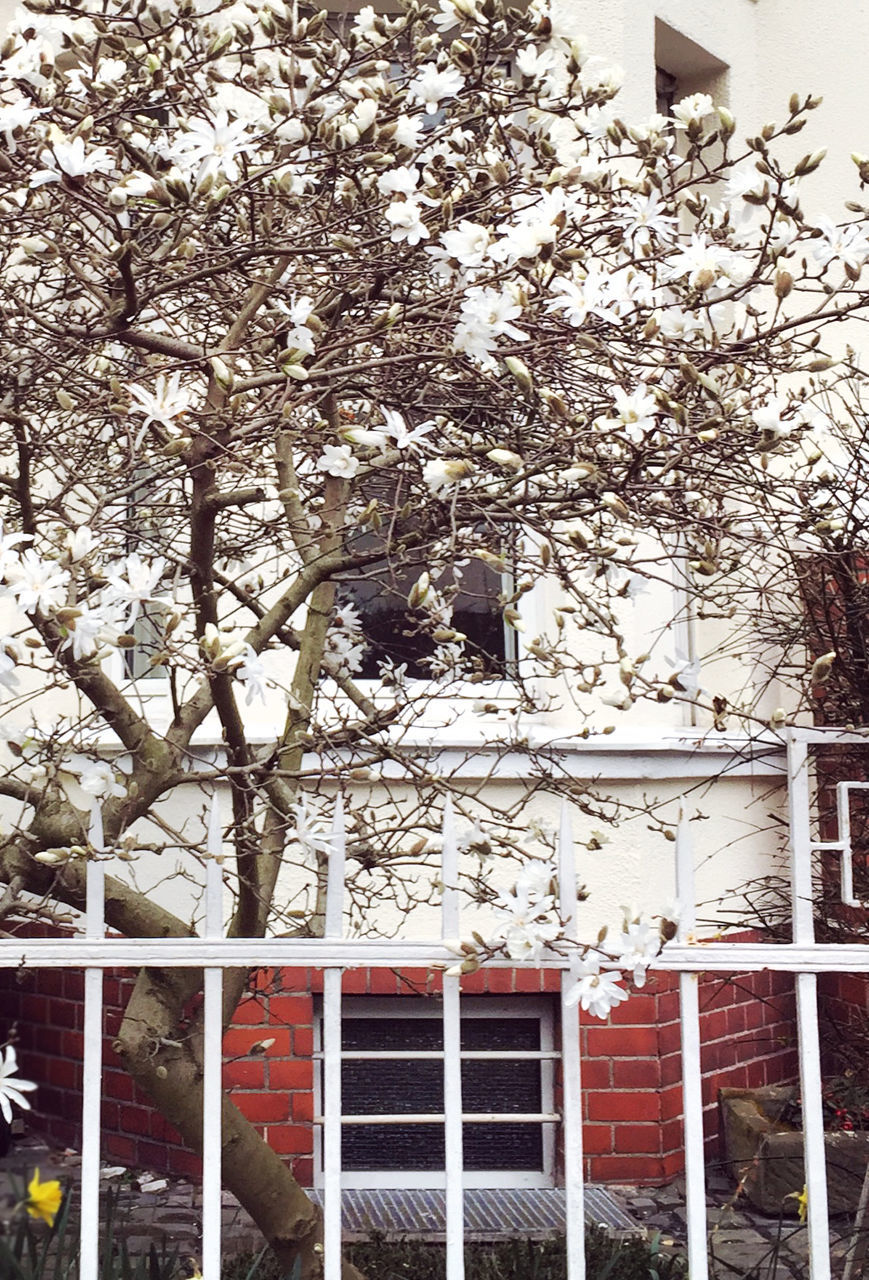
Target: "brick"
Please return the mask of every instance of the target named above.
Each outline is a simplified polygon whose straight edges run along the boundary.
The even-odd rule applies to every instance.
[[[132,1139],[116,1134],[104,1135],[102,1146],[104,1153],[111,1156],[117,1161],[126,1165],[131,1165],[135,1164],[137,1152],[135,1143]]]
[[[293,1033],[293,1051],[296,1056],[310,1056],[314,1051],[313,1031],[313,1027],[295,1027]]]
[[[301,995],[278,995],[270,998],[268,1019],[269,1023],[269,1028],[266,1034],[271,1035],[273,1026],[277,1024],[282,1026],[311,1025],[313,1014],[312,1000],[309,996]]]
[[[275,1043],[266,1050],[267,1058],[286,1056],[290,1053],[290,1031],[288,1027],[270,1026],[263,1028],[231,1028],[224,1034],[223,1045],[224,1054],[230,1058],[245,1056],[249,1054],[253,1045],[265,1039],[273,1039]]]
[[[269,1144],[277,1154],[310,1154],[312,1149],[313,1135],[310,1127],[300,1126],[281,1126],[270,1127],[268,1138]]]
[[[609,1013],[609,1025],[655,1026],[657,1021],[658,1003],[657,998],[649,993],[632,993],[629,999],[616,1007]]]
[[[681,1086],[674,1086],[661,1091],[659,1095],[660,1119],[666,1121],[682,1115],[683,1099]]]
[[[587,1095],[587,1112],[589,1120],[616,1122],[621,1120],[642,1121],[656,1121],[658,1117],[658,1094],[652,1091],[639,1091],[625,1092],[613,1090],[596,1093],[592,1092]]]
[[[486,994],[488,977],[486,969],[482,969],[474,973],[463,976],[461,982],[461,989],[463,994],[476,995]]]
[[[397,982],[397,991],[399,995],[426,995],[433,991],[442,989],[441,975],[424,968],[414,967],[412,968],[403,968],[395,974]]]
[[[79,1065],[61,1058],[48,1061],[46,1069],[46,1077],[50,1083],[58,1087],[76,1091],[81,1089],[81,1069]]]
[[[612,1155],[594,1157],[590,1163],[591,1178],[598,1182],[634,1183],[653,1182],[664,1179],[663,1162],[660,1158],[648,1155]]]
[[[656,1021],[659,1026],[664,1024],[678,1021],[680,1013],[680,1001],[678,992],[673,991],[660,994],[657,999],[657,1012]]]
[[[151,1130],[150,1117],[149,1113],[142,1108],[131,1106],[123,1106],[121,1110],[121,1128],[125,1133],[137,1135],[150,1135]]]
[[[719,1009],[709,1013],[701,1014],[700,1025],[701,1040],[708,1043],[726,1038],[728,1033],[727,1027],[730,1010]]]
[[[353,995],[363,995],[368,994],[369,986],[369,971],[363,968],[343,972],[342,978],[342,993]],[[310,1017],[306,1018],[299,1017],[298,1021],[310,1021]],[[291,997],[297,1000],[302,1000],[301,996]]]
[[[232,1016],[231,1022],[232,1026],[255,1025],[262,1025],[267,1021],[268,1013],[266,998],[259,996],[245,996],[236,1008]]]
[[[285,1092],[254,1092],[248,1093],[236,1090],[233,1096],[233,1101],[251,1123],[259,1124],[279,1122],[289,1118],[289,1099]]]
[[[660,1126],[661,1138],[661,1150],[665,1153],[677,1152],[682,1157],[684,1150],[683,1125],[682,1118],[666,1121]]]
[[[657,1055],[659,1033],[655,1027],[634,1027],[630,1028],[603,1026],[598,1025],[594,1027],[589,1027],[586,1034],[587,1051],[590,1056],[635,1057],[651,1058]]]
[[[293,1121],[312,1123],[314,1118],[314,1102],[313,1091],[300,1092],[290,1094],[291,1114]]]
[[[664,1086],[678,1082],[682,1079],[681,1054],[670,1054],[665,1057],[659,1058],[660,1080],[661,1085]]]
[[[654,1060],[642,1059],[617,1059],[612,1062],[612,1081],[616,1088],[634,1087],[639,1088],[657,1088],[661,1082],[660,1062]]]
[[[50,1024],[55,1027],[74,1029],[79,1024],[80,1008],[77,1002],[63,997],[52,1001],[50,1005]]]
[[[492,969],[486,970],[488,992],[492,994],[512,994],[514,990],[514,971],[508,968]]]
[[[278,971],[279,990],[283,992],[290,992],[307,993],[310,988],[310,970],[304,967],[287,967]]]
[[[119,1115],[120,1109],[117,1103],[113,1102],[103,1101],[101,1104],[101,1126],[104,1131],[109,1131],[116,1130],[119,1126]]]
[[[658,1124],[632,1124],[630,1125],[616,1125],[614,1132],[614,1153],[619,1154],[661,1154],[661,1130]]]
[[[313,1086],[313,1064],[311,1060],[282,1060],[270,1060],[268,1067],[268,1084],[270,1089],[294,1091],[295,1090],[310,1090]]]
[[[293,1175],[298,1183],[302,1186],[307,1188],[312,1186],[314,1181],[313,1162],[310,1158],[304,1157],[292,1160],[292,1169]]]
[[[396,976],[392,970],[372,969],[369,972],[369,982],[368,989],[372,995],[397,995],[400,985]]]
[[[253,1089],[265,1087],[265,1062],[263,1057],[258,1056],[253,1058],[239,1060],[224,1064],[223,1075],[224,1087],[228,1089],[239,1088]]]
[[[542,975],[540,970],[529,968],[516,968],[515,973],[515,992],[520,993],[531,993],[535,994],[540,992],[542,983]]]
[[[103,1093],[109,1097],[127,1101],[132,1100],[134,1095],[134,1086],[131,1077],[125,1073],[118,1070],[111,1070],[104,1073],[103,1086]]]
[[[613,1131],[612,1126],[605,1124],[584,1124],[583,1129],[583,1147],[586,1155],[612,1154],[614,1147]]]
[[[581,1070],[582,1076],[582,1085],[584,1090],[604,1090],[611,1087],[613,1063],[609,1058],[600,1058],[598,1059],[586,1059],[582,1064]]]

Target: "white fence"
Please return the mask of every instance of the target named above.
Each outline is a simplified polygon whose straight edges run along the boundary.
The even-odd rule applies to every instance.
[[[100,1130],[103,970],[130,967],[202,968],[204,972],[204,1116],[202,1273],[205,1280],[219,1280],[221,1256],[221,1145],[219,1127],[222,1056],[221,996],[224,968],[306,966],[324,969],[323,1060],[324,1267],[326,1280],[341,1280],[341,1131],[345,1123],[383,1123],[383,1116],[342,1116],[341,974],[344,969],[388,967],[450,968],[457,957],[444,943],[342,938],[344,855],[343,812],[337,804],[329,863],[324,937],[315,939],[222,937],[222,879],[218,857],[208,858],[204,935],[195,938],[131,939],[104,937],[104,865],[97,859],[88,864],[85,936],[68,939],[0,939],[0,965],[85,969],[84,1065],[81,1239],[81,1280],[98,1277]],[[828,1280],[830,1269],[817,1001],[818,972],[869,972],[869,945],[817,944],[813,936],[812,854],[820,850],[841,856],[843,900],[854,903],[846,787],[862,784],[840,784],[840,839],[826,843],[811,837],[809,747],[814,743],[866,744],[867,738],[829,730],[793,730],[787,735],[793,940],[790,944],[698,943],[693,939],[693,860],[686,821],[680,821],[676,845],[678,896],[683,909],[677,940],[668,944],[652,968],[680,974],[682,1056],[690,1280],[707,1280],[707,1248],[698,979],[702,972],[748,973],[770,968],[795,974],[808,1200],[809,1255],[811,1280]],[[443,975],[443,1012],[444,1112],[403,1118],[403,1122],[443,1123],[445,1132],[447,1280],[463,1280],[463,1122],[531,1121],[562,1124],[568,1278],[583,1280],[585,1270],[579,1018],[577,1006],[564,1003],[570,983],[567,957],[550,955],[533,967],[560,970],[563,1103],[560,1115],[462,1114],[460,1025],[461,977]],[[444,818],[442,940],[459,937],[458,864],[450,805]],[[569,937],[576,937],[576,871],[567,810],[563,811],[558,846],[559,909]],[[221,848],[217,806],[211,806],[208,852],[218,854]],[[90,835],[93,848],[103,848],[98,815]],[[492,961],[515,968],[516,960]]]

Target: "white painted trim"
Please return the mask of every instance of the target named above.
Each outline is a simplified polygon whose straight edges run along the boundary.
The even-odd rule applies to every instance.
[[[503,1122],[510,1123],[540,1122],[543,1131],[542,1170],[462,1170],[462,1188],[552,1188],[555,1184],[555,1130],[562,1117],[554,1110],[554,1059],[562,1056],[555,1051],[554,1001],[544,996],[518,994],[514,996],[461,996],[462,1017],[503,1020],[509,1017],[533,1017],[540,1023],[540,1051],[461,1051],[461,1060],[529,1059],[541,1061],[541,1111],[532,1116],[505,1112],[497,1121],[492,1114],[463,1113],[463,1123]],[[441,1016],[441,999],[437,996],[343,996],[341,1018],[394,1019],[398,1011],[403,1019],[438,1020]],[[394,1188],[445,1189],[449,1185],[445,1171],[342,1170],[342,1187],[351,1189]],[[420,1123],[422,1131],[427,1123],[441,1123],[443,1114],[354,1117],[344,1114],[343,1121],[376,1124]],[[324,1183],[323,1176],[321,1127],[315,1118],[314,1157],[314,1186],[320,1188]],[[314,1058],[322,1060],[322,1000],[314,1002]],[[396,1059],[407,1056],[397,1050],[370,1054],[361,1051],[343,1051],[341,1059],[364,1060],[377,1056]],[[314,1117],[321,1118],[323,1092],[321,1070],[314,1072]],[[419,1051],[418,1058],[444,1060],[446,1048],[439,1051]]]

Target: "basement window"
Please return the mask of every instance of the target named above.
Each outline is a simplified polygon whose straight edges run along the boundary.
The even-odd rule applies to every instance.
[[[502,1120],[482,1122],[466,1120],[462,1129],[466,1187],[542,1187],[554,1185],[554,1123],[541,1120],[510,1121],[509,1115],[551,1115],[553,1111],[553,1021],[550,1003],[534,998],[515,997],[506,999],[463,997],[461,1047],[468,1056],[462,1060],[463,1113],[503,1116]],[[407,1058],[402,1053],[443,1054],[441,1006],[437,998],[346,999],[342,1003],[342,1050],[355,1055],[342,1063],[342,1113],[347,1116],[443,1114],[443,1057]],[[443,1122],[345,1123],[342,1139],[342,1184],[348,1188],[443,1187],[445,1158]],[[319,1126],[314,1143],[318,1185],[322,1179],[322,1144]],[[322,1072],[316,1082],[315,1112],[322,1111]]]

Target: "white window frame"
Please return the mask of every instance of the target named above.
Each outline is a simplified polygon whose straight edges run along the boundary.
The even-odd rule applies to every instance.
[[[462,996],[461,1007],[463,1017],[501,1019],[516,1017],[534,1017],[540,1021],[540,1052],[555,1053],[555,1021],[553,1000],[532,995],[500,996]],[[464,1170],[463,1181],[464,1188],[550,1188],[556,1186],[556,1124],[542,1121],[542,1170]],[[440,1009],[437,997],[409,996],[390,997],[344,996],[342,1000],[342,1018],[414,1018],[439,1019]],[[349,1189],[445,1189],[445,1172],[436,1170],[342,1170],[342,1187]],[[541,1113],[553,1113],[554,1107],[555,1059],[541,1058]],[[322,1126],[314,1125],[314,1188],[324,1187]],[[322,1060],[322,1004],[318,1001],[314,1014],[314,1052],[318,1068]],[[323,1110],[322,1070],[314,1071],[314,1113],[319,1116]]]

